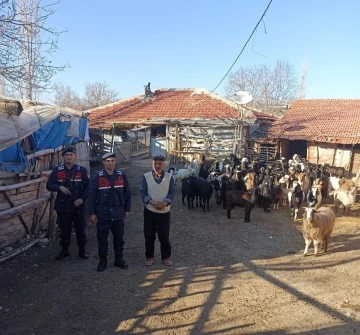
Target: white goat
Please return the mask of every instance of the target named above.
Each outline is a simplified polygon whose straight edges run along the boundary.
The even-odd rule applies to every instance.
[[[335,223],[335,214],[330,208],[326,207],[320,207],[317,211],[313,208],[308,207],[304,207],[305,211],[303,218],[303,224],[302,228],[303,232],[303,236],[305,241],[305,248],[303,256],[306,256],[308,252],[308,248],[313,240],[314,246],[314,256],[318,256],[318,246],[322,244],[324,248],[324,252],[327,252],[328,243],[334,227]]]
[[[336,177],[329,177],[329,186],[328,190],[329,192],[333,190],[338,190],[340,187],[339,182],[340,178]]]
[[[186,167],[188,168],[183,169],[179,169],[172,173],[173,176],[175,180],[175,182],[179,182],[180,181],[184,178],[191,176],[196,176],[196,172],[195,169],[194,169],[189,166]]]
[[[329,193],[330,195],[334,195],[334,198],[335,212],[337,212],[340,203],[344,206],[343,215],[345,215],[345,211],[347,207],[348,211],[347,212],[348,216],[350,208],[355,202],[356,197],[357,189],[356,187],[351,187],[350,191],[348,191],[341,189],[336,190]]]
[[[282,206],[287,206],[288,198],[288,193],[290,192],[289,185],[289,175],[285,175],[279,179],[279,182],[281,186],[282,190]]]

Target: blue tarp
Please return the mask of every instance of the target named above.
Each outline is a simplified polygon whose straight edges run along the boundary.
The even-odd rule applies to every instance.
[[[71,123],[70,121],[66,121],[60,122],[60,116],[57,118],[31,134],[31,139],[33,147],[33,152],[41,151],[46,149],[57,148],[63,145],[68,145],[73,143],[77,143],[79,139],[86,140],[86,136],[88,120],[85,118],[79,118],[79,137],[67,136],[67,132]],[[27,162],[23,150],[20,145],[20,142],[19,142],[1,151],[0,152],[0,170],[15,172],[22,172],[27,166]]]
[[[17,143],[1,151],[0,152],[0,170],[17,173],[22,171],[24,169],[22,168],[27,168],[27,162],[23,150],[20,145],[20,142]]]
[[[67,131],[70,125],[70,122],[60,122],[60,116],[53,121],[36,131],[31,135],[32,140],[33,144],[33,150],[34,152],[38,151],[52,148],[56,148],[62,145],[66,136]]]

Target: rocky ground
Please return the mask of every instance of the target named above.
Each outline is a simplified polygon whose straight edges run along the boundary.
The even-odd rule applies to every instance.
[[[128,270],[121,270],[110,265],[104,273],[96,273],[96,267],[98,262],[95,226],[89,226],[88,261],[78,258],[75,242],[71,247],[72,256],[62,261],[55,261],[54,257],[59,251],[58,241],[54,241],[42,248],[36,246],[0,265],[0,334],[8,335],[117,334],[174,334],[179,335],[222,334],[360,334],[360,211],[354,211],[350,217],[338,217],[328,253],[316,258],[312,256],[302,257],[304,241],[300,233],[301,221],[290,222],[288,207],[267,214],[255,207],[251,223],[244,223],[242,209],[234,209],[231,221],[226,218],[226,213],[211,200],[210,212],[204,213],[199,209],[189,211],[181,204],[180,185],[177,185],[177,196],[172,209],[171,237],[173,248],[173,267],[166,267],[161,263],[158,243],[156,262],[152,268],[144,267],[144,245],[142,231],[142,206],[139,191],[141,176],[149,167],[150,161],[141,161],[125,168],[130,180],[133,196],[133,206],[131,217],[126,224],[126,258],[130,266]]]

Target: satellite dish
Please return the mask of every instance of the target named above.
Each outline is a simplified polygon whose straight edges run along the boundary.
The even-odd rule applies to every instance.
[[[237,91],[234,95],[233,100],[235,103],[240,104],[246,104],[252,101],[253,99],[251,95],[248,92],[244,91]]]

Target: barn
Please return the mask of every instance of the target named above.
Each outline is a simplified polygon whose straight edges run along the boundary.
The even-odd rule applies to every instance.
[[[268,136],[273,140],[277,141],[277,147],[278,151],[282,156],[289,157],[295,154],[298,154],[312,163],[323,164],[327,163],[333,166],[345,167],[347,177],[356,175],[360,168],[360,99],[304,99],[293,101],[289,106],[284,116],[278,120],[270,127]]]
[[[143,94],[108,105],[89,110],[90,130],[103,137],[103,151],[106,143],[109,151],[113,149],[119,153],[118,157],[125,161],[137,157],[147,157],[157,154],[162,154],[172,163],[198,157],[203,154],[210,158],[226,158],[230,153],[235,152],[241,156],[248,153],[248,138],[251,131],[255,131],[261,124],[262,120],[269,121],[269,114],[243,107],[229,100],[212,93],[205,89],[159,89],[152,93],[148,85]],[[126,140],[119,138],[128,129]],[[97,145],[96,141],[92,141]]]

